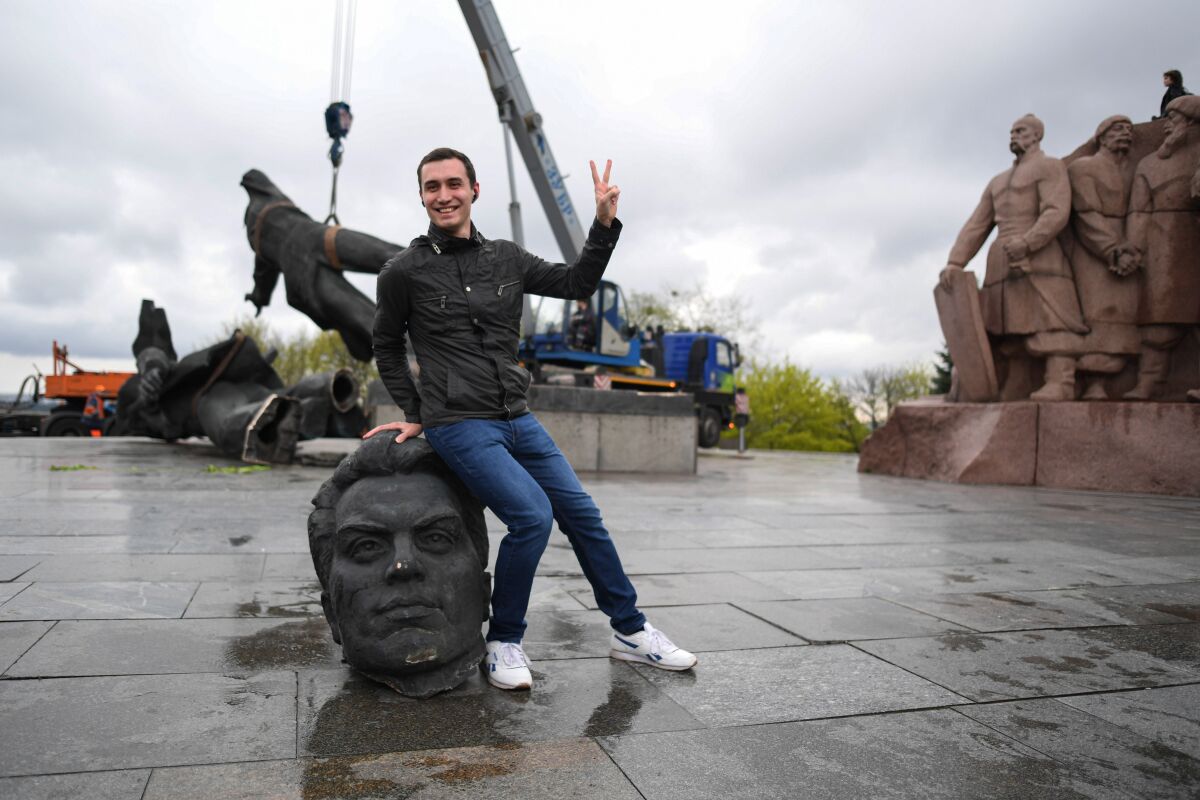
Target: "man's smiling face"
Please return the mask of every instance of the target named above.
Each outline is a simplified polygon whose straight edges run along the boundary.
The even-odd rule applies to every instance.
[[[433,224],[454,236],[465,238],[470,235],[470,221],[471,205],[479,190],[479,183],[470,184],[465,165],[456,158],[425,163],[421,168],[421,199]]]
[[[330,572],[329,605],[347,661],[363,671],[384,674],[419,672],[454,660],[480,640],[481,610],[487,608],[479,561],[464,525],[462,510],[448,485],[432,476],[418,473],[399,481],[386,477],[368,477],[355,482],[338,502],[333,559]]]

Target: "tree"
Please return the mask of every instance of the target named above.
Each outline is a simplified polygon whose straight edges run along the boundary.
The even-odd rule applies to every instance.
[[[716,333],[733,340],[753,338],[757,334],[758,322],[751,314],[748,301],[739,294],[714,295],[702,283],[698,282],[693,287],[686,289],[666,287],[658,292],[632,291],[627,296],[626,318],[630,322],[645,330],[661,325],[666,331],[691,331]]]
[[[849,400],[861,417],[866,420],[872,432],[885,423],[900,402],[923,396],[928,392],[932,377],[932,371],[928,364],[915,363],[901,366],[881,366],[864,370],[844,383],[834,384]]]
[[[375,362],[362,362],[351,356],[339,334],[333,330],[318,332],[314,335],[305,329],[287,338],[271,329],[267,321],[245,314],[223,324],[222,333],[214,342],[227,340],[238,329],[254,341],[264,355],[274,349],[277,355],[272,365],[285,385],[291,386],[305,376],[345,368],[351,371],[364,393],[368,384],[379,377]]]
[[[759,362],[752,359],[743,375],[743,382],[752,403],[751,423],[746,429],[747,444],[751,447],[764,449],[854,452],[865,437],[867,429],[855,416],[853,408],[841,395],[806,369],[792,364],[787,360],[777,364]]]
[[[948,394],[951,388],[953,363],[947,346],[944,342],[942,347],[937,353],[937,360],[934,364],[934,373],[930,387],[930,394]]]

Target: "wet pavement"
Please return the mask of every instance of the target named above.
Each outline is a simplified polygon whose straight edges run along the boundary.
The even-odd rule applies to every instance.
[[[703,455],[697,476],[586,475],[651,620],[701,658],[693,673],[670,673],[607,659],[608,626],[563,536],[553,537],[535,581],[526,642],[536,682],[532,693],[500,693],[476,675],[452,693],[411,701],[346,669],[323,620],[305,532],[310,499],[330,468],[296,466],[246,474],[207,472],[232,463],[207,446],[134,440],[7,439],[0,443],[0,797],[154,800],[169,798],[439,798],[465,795],[528,798],[1200,798],[1200,499],[925,483],[856,474],[854,458],[811,454]],[[489,517],[493,552],[504,528]]]

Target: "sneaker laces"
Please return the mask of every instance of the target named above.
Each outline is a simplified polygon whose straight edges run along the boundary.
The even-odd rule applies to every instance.
[[[664,653],[668,653],[678,649],[669,639],[665,634],[647,624],[645,628],[649,636],[649,648],[651,652]]]
[[[529,667],[529,662],[520,644],[502,642],[498,648],[498,652],[500,659],[506,667]]]

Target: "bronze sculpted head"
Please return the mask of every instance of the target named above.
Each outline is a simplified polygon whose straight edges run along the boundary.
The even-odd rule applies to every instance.
[[[315,496],[308,524],[310,550],[322,590],[322,605],[335,641],[342,645],[345,660],[358,670],[410,697],[424,697],[456,687],[475,669],[484,652],[480,622],[487,620],[491,578],[486,572],[488,543],[482,508],[422,438],[397,444],[392,436],[380,435],[367,440],[341,463]]]

